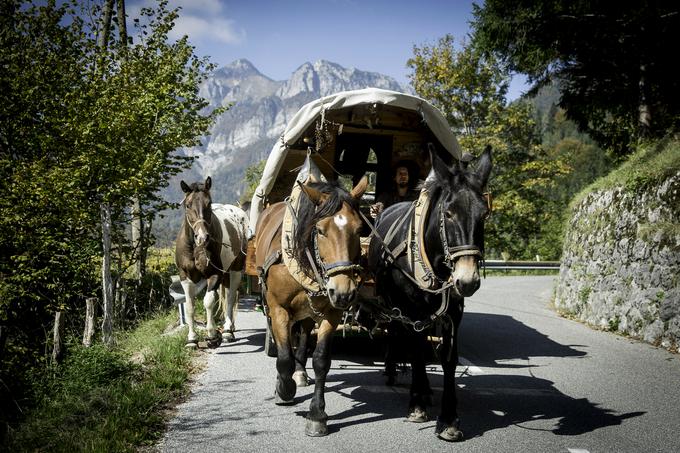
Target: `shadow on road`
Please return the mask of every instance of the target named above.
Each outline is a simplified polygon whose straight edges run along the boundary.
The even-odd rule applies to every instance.
[[[245,329],[243,330],[239,330],[235,333],[236,341],[232,343],[223,343],[228,347],[219,349],[216,353],[218,355],[227,355],[243,353],[264,353],[265,329]],[[248,352],[230,350],[228,346],[245,345],[243,344],[251,345],[257,349],[246,351]]]
[[[546,431],[558,435],[578,435],[609,426],[619,425],[626,419],[640,416],[645,412],[633,412],[621,414],[583,398],[572,397],[559,391],[551,380],[531,376],[529,358],[537,357],[581,358],[587,356],[583,345],[563,345],[509,316],[492,314],[466,313],[459,334],[459,354],[478,366],[502,369],[512,374],[467,374],[464,366],[459,366],[458,371],[464,373],[457,378],[459,403],[458,408],[463,430],[467,438],[483,436],[487,432],[513,425],[524,429]],[[345,339],[339,335],[334,340],[333,364],[327,380],[327,394],[335,393],[351,401],[351,408],[335,414],[330,406],[329,429],[331,433],[355,425],[404,418],[407,412],[410,376],[402,374],[399,378],[400,385],[393,387],[386,386],[381,366],[384,358],[384,339],[371,339],[364,335],[354,335]],[[247,342],[256,348],[253,352],[262,353],[262,361],[267,359],[263,352],[265,328],[240,331],[239,341]],[[434,406],[428,410],[433,421],[439,412],[443,377],[441,372],[428,372],[434,392],[433,399]],[[295,399],[295,414],[304,417],[312,393],[299,394]],[[434,421],[415,426],[404,421],[404,429],[433,429]],[[502,363],[513,360],[526,360],[527,363]],[[350,361],[349,365],[340,366],[339,359]],[[230,354],[229,348],[224,348],[217,354]],[[273,404],[272,398],[265,398],[265,404]]]
[[[624,414],[614,414],[612,410],[601,407],[585,398],[574,398],[561,392],[555,388],[552,381],[531,376],[503,375],[478,375],[476,376],[464,376],[456,381],[465,387],[458,389],[459,409],[463,428],[468,438],[480,436],[488,431],[513,425],[530,430],[548,431],[558,435],[577,435],[590,432],[606,426],[619,425],[626,419],[642,415],[646,412],[632,412]],[[552,428],[545,428],[546,423],[539,423],[540,427],[536,427],[535,421],[556,419]]]
[[[584,357],[588,353],[574,348],[585,348],[585,345],[563,345],[552,340],[542,333],[507,315],[472,313],[465,313],[459,331],[459,353],[479,366],[492,366],[498,368],[515,368],[524,366],[515,364],[505,365],[498,361],[521,359],[527,360],[531,357]]]
[[[626,419],[642,415],[646,412],[632,412],[619,415],[584,398],[574,398],[557,390],[551,381],[530,376],[506,375],[465,375],[457,379],[459,404],[458,408],[462,428],[467,438],[483,436],[487,432],[513,425],[530,430],[537,430],[551,432],[556,435],[578,435],[609,426],[619,425]],[[327,392],[336,392],[353,401],[351,409],[329,416],[329,430],[333,432],[358,424],[375,422],[389,418],[406,418],[408,399],[408,387],[388,388],[378,371],[338,375],[334,380],[330,374]],[[429,416],[434,420],[440,411],[439,402],[441,398],[442,375],[429,375],[434,389],[433,400],[434,406],[429,409]],[[409,423],[405,422],[404,429],[427,429],[433,427],[434,423],[408,427]],[[554,420],[552,426],[543,422],[536,424],[536,421]],[[298,416],[306,416],[306,411],[297,411]],[[376,386],[385,386],[383,390]]]

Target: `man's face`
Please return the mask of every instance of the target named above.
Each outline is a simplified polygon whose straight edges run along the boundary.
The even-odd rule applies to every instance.
[[[400,187],[404,187],[408,186],[409,180],[409,175],[408,170],[407,168],[402,166],[403,167],[399,167],[396,169],[395,180],[396,184]]]

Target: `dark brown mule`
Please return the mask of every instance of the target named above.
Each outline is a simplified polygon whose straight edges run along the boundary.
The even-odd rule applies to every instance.
[[[319,294],[313,294],[307,291],[291,273],[286,265],[279,261],[270,266],[273,257],[280,256],[283,218],[287,206],[285,202],[274,204],[261,213],[256,230],[256,266],[266,269],[263,276],[264,293],[277,350],[276,366],[278,373],[275,392],[277,404],[292,404],[296,391],[296,384],[293,378],[295,363],[291,342],[291,329],[295,322],[311,318],[319,323],[316,346],[313,355],[313,367],[315,374],[315,389],[307,417],[306,434],[310,436],[322,436],[327,434],[327,418],[324,394],[326,377],[331,363],[330,351],[332,338],[344,310],[349,307],[356,294],[358,282],[357,272],[360,255],[360,233],[362,222],[358,212],[358,201],[368,185],[365,176],[349,194],[335,184],[313,183],[300,187],[307,196],[301,195],[296,218],[297,226],[293,241],[293,250],[301,269],[309,277],[321,282],[325,289]]]
[[[211,179],[209,176],[204,184],[196,183],[189,185],[181,180],[181,187],[185,194],[184,202],[185,215],[176,240],[175,258],[185,296],[185,310],[188,320],[189,329],[187,346],[195,348],[197,337],[194,326],[194,299],[196,295],[196,285],[204,278],[208,283],[203,303],[206,309],[208,342],[208,346],[217,347],[221,343],[222,335],[215,327],[213,309],[219,292],[219,302],[225,317],[224,331],[228,341],[233,341],[235,328],[234,322],[237,304],[237,292],[240,282],[245,260],[243,251],[246,247],[248,222],[246,214],[240,209],[232,205],[212,204],[210,195]]]
[[[483,193],[492,169],[491,148],[487,149],[477,160],[475,169],[469,168],[467,163],[461,161],[449,168],[436,153],[431,155],[433,170],[422,188],[429,194],[429,208],[423,220],[422,248],[419,261],[428,260],[430,264],[429,287],[418,280],[407,256],[414,252],[412,243],[410,252],[398,252],[400,244],[407,243],[417,204],[403,203],[392,205],[382,212],[375,226],[377,234],[372,237],[368,255],[368,264],[375,277],[377,291],[391,310],[387,315],[392,319],[388,331],[390,339],[400,339],[411,364],[411,386],[407,420],[413,422],[427,422],[427,407],[430,403],[432,393],[426,371],[426,354],[432,349],[427,339],[427,328],[439,325],[442,329],[442,340],[438,352],[444,374],[443,390],[440,411],[435,429],[436,436],[447,441],[458,441],[464,439],[458,421],[455,372],[458,359],[457,342],[458,330],[463,314],[464,298],[473,295],[480,286],[479,265],[483,258],[484,242],[484,221],[489,212],[489,204]]]

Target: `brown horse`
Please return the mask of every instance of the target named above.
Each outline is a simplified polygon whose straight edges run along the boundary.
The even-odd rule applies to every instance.
[[[313,366],[315,374],[315,388],[308,415],[305,433],[310,436],[323,436],[327,434],[327,418],[324,394],[326,377],[331,363],[330,355],[332,338],[343,312],[353,300],[357,292],[360,252],[360,232],[362,223],[358,210],[358,201],[368,186],[365,176],[349,193],[335,185],[324,183],[312,183],[300,186],[306,196],[301,194],[298,209],[294,214],[296,227],[289,250],[282,249],[283,221],[286,209],[295,209],[283,202],[272,205],[261,213],[256,230],[256,264],[260,268],[267,309],[277,350],[276,368],[278,373],[275,391],[277,405],[291,404],[297,390],[294,378],[295,360],[291,344],[293,323],[310,318],[319,323],[316,346],[313,355]],[[298,271],[291,271],[287,265],[280,261],[281,253],[290,253],[299,265]],[[301,277],[317,283],[320,291],[311,291],[300,282]]]
[[[211,179],[209,176],[204,184],[194,183],[189,186],[181,180],[181,187],[185,194],[183,204],[185,208],[185,215],[176,240],[175,260],[179,271],[181,284],[185,294],[185,309],[188,319],[189,330],[187,342],[187,347],[196,347],[197,337],[194,326],[194,300],[197,284],[203,279],[207,280],[206,294],[203,301],[206,310],[208,341],[208,347],[217,347],[221,343],[222,335],[215,327],[213,310],[218,288],[220,305],[225,317],[224,331],[228,341],[234,341],[235,326],[234,322],[237,304],[237,292],[245,262],[245,252],[248,234],[248,222],[246,214],[240,209],[232,205],[212,204],[210,195]]]

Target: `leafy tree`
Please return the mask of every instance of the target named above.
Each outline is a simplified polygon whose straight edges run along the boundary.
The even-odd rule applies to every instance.
[[[537,94],[528,100],[533,107],[535,120],[540,131],[542,144],[550,158],[565,162],[572,170],[568,173],[557,178],[555,189],[550,192],[550,198],[565,205],[569,203],[572,197],[584,187],[613,169],[615,163],[613,158],[608,153],[603,151],[588,135],[579,131],[577,125],[572,121],[568,119],[565,111],[557,106],[560,95],[559,91],[560,87],[556,84],[551,84],[538,90]]]
[[[515,258],[535,258],[537,243],[548,220],[558,215],[559,209],[547,196],[554,184],[555,175],[567,172],[568,168],[563,162],[550,160],[540,144],[532,116],[531,106],[526,103],[507,104],[506,97],[510,75],[491,57],[485,56],[476,48],[463,42],[459,51],[455,48],[453,36],[446,35],[433,46],[414,47],[414,56],[406,63],[414,71],[411,77],[412,84],[419,95],[431,101],[445,114],[464,149],[472,151],[479,150],[489,143],[494,149],[494,173],[488,186],[494,197],[494,212],[487,224],[487,255],[498,257],[504,252]],[[559,241],[551,250],[543,250],[542,255],[546,258],[558,258],[560,251]]]
[[[195,145],[222,109],[204,115],[205,100],[198,96],[198,86],[211,68],[206,59],[196,57],[186,37],[174,42],[167,40],[178,11],[167,9],[167,2],[161,2],[156,8],[143,10],[135,44],[123,46],[111,39],[105,53],[97,46],[96,25],[86,23],[72,5],[39,2],[40,6],[17,0],[0,0],[0,182],[3,195],[0,202],[0,295],[0,379],[14,391],[26,386],[27,369],[43,362],[47,333],[54,310],[67,311],[72,326],[80,328],[84,298],[98,294],[97,266],[102,257],[100,204],[110,205],[115,247],[119,257],[126,256],[126,228],[130,214],[129,205],[132,195],[139,197],[145,214],[150,220],[164,203],[155,193],[167,183],[168,178],[190,164],[190,160],[176,153],[177,148]],[[6,401],[22,392],[5,393],[4,386],[0,391],[2,408],[16,407],[15,403]],[[126,264],[121,258],[115,263],[117,278],[123,274]]]
[[[240,200],[241,204],[250,203],[259,183],[267,160],[262,160],[247,167],[244,174],[245,190]]]
[[[680,82],[675,73],[673,56],[680,38],[680,9],[677,3],[648,0],[621,3],[585,0],[561,0],[550,2],[535,0],[487,0],[483,6],[473,5],[473,25],[475,45],[500,59],[511,70],[527,74],[530,81],[539,87],[557,79],[563,84],[560,105],[581,130],[588,132],[599,144],[619,155],[627,154],[636,140],[643,136],[658,137],[680,125]]]

